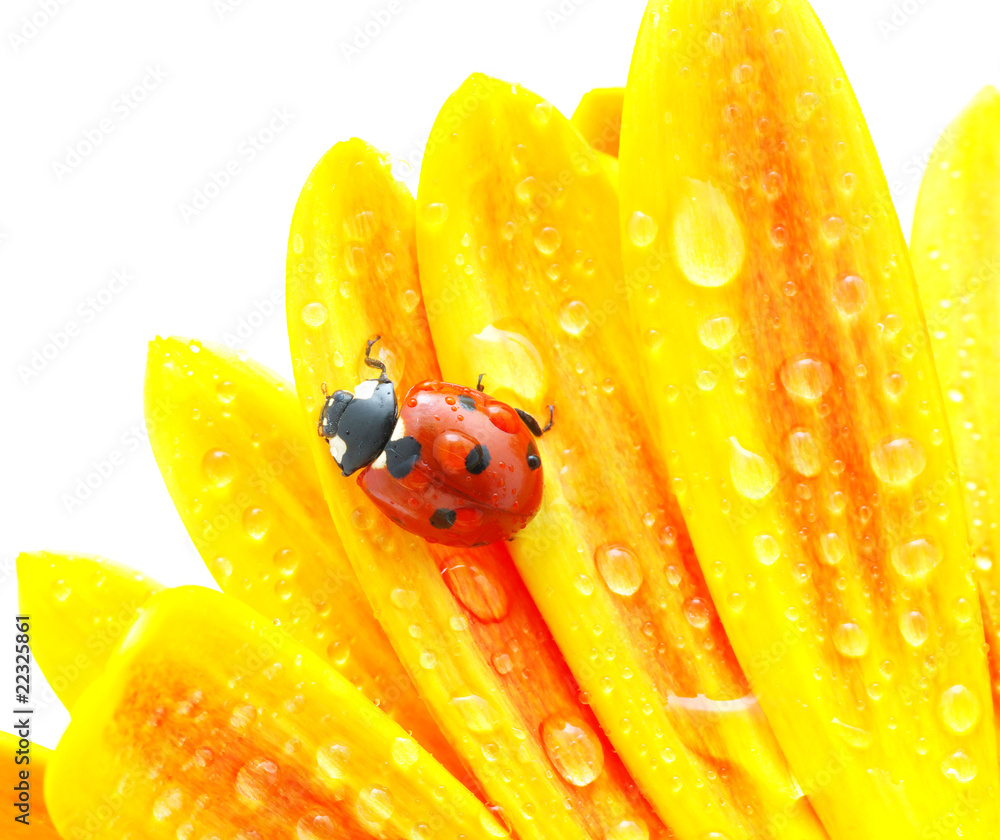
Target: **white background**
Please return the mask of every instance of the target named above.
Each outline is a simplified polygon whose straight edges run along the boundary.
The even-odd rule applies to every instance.
[[[624,84],[644,0],[383,0],[188,0],[151,4],[120,0],[5,0],[0,16],[0,153],[0,271],[4,292],[0,315],[3,403],[0,443],[0,618],[16,611],[16,552],[44,548],[99,554],[141,569],[168,585],[211,582],[176,515],[142,432],[142,383],[146,341],[160,333],[231,342],[290,377],[282,302],[266,316],[254,314],[282,292],[286,237],[294,202],[313,163],[335,142],[355,135],[416,166],[439,104],[473,70],[524,83],[569,115],[590,87]],[[982,85],[1000,83],[1000,5],[994,0],[814,0],[861,102],[895,198],[904,229],[908,233],[922,169],[938,134]],[[203,212],[185,221],[181,210],[217,171],[235,159],[241,171]],[[3,618],[0,642],[0,709],[12,694],[13,622]],[[26,378],[21,369],[72,321],[79,331],[39,374]],[[117,451],[119,464],[90,498],[67,509],[77,483]],[[68,718],[58,702],[49,702],[36,720],[35,739],[53,747]],[[288,125],[250,161],[246,140],[266,127],[276,109],[285,112]],[[348,60],[344,48],[376,13],[391,9],[389,24]],[[66,153],[103,122],[112,129],[79,164]],[[108,286],[116,269],[130,278],[100,313],[88,300]],[[417,171],[400,162],[396,170],[415,189]],[[145,80],[150,90],[136,103],[129,92]],[[34,15],[46,23],[34,32],[24,23]],[[258,325],[240,340],[240,322]],[[36,697],[45,692],[36,669]]]

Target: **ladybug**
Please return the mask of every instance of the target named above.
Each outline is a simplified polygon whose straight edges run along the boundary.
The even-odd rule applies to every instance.
[[[485,395],[480,374],[476,389],[439,381],[424,381],[412,387],[397,410],[394,385],[381,361],[371,358],[371,347],[380,339],[379,335],[366,343],[365,364],[380,371],[378,378],[362,381],[352,392],[339,390],[327,395],[318,422],[318,434],[328,441],[332,456],[345,477],[361,470],[357,483],[379,509],[395,523],[430,542],[459,546],[480,546],[511,538],[531,520],[540,506],[543,482],[542,462],[534,439],[552,428],[554,407],[549,405],[549,422],[542,428],[532,415]]]

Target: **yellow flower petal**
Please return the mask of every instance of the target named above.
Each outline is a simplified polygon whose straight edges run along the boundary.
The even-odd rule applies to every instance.
[[[913,838],[943,832],[988,838],[999,823],[997,762],[981,624],[968,571],[965,525],[948,430],[908,256],[873,145],[844,72],[821,26],[804,0],[705,0],[650,6],[640,33],[626,94],[620,155],[623,253],[634,315],[648,342],[642,356],[672,468],[685,487],[679,498],[724,627],[798,780],[832,836],[839,838]]]
[[[572,123],[592,148],[616,158],[618,157],[621,120],[625,89],[620,86],[610,88],[596,88],[585,93],[572,116]]]
[[[433,546],[399,529],[376,510],[354,480],[342,477],[322,439],[314,441],[320,475],[335,523],[362,584],[386,632],[428,704],[486,794],[522,840],[596,837],[625,838],[661,837],[666,833],[637,792],[578,692],[503,544],[464,551]],[[353,388],[364,373],[360,366],[366,340],[381,333],[380,349],[401,394],[417,380],[439,376],[419,289],[415,256],[413,200],[372,148],[355,139],[332,148],[309,176],[296,208],[289,242],[287,298],[289,332],[299,396],[311,427],[323,403],[322,388]],[[425,222],[443,221],[451,210],[441,205],[421,208]],[[531,354],[524,346],[511,365]]]
[[[29,837],[33,840],[60,840],[46,807],[44,795],[44,781],[47,767],[52,751],[33,743],[25,748],[20,737],[0,731],[0,784],[7,798],[8,808],[5,820],[14,825],[11,831],[14,838]]]
[[[1000,197],[1000,92],[987,86],[943,134],[928,165],[918,201],[911,244],[911,252],[956,449],[970,527],[977,576],[990,647],[995,713],[1000,716],[1000,534],[996,533],[1000,510],[1000,413],[996,410],[1000,389]]]
[[[274,372],[220,345],[170,338],[151,342],[148,355],[145,394],[150,442],[170,495],[193,541],[220,587],[266,616],[326,660],[456,772],[460,766],[380,628],[358,583],[327,510],[310,450],[315,435],[303,421],[292,386]]]
[[[437,125],[452,127],[447,139],[434,146],[423,162],[418,207],[440,202],[450,210],[441,224],[418,223],[418,249],[432,331],[447,379],[470,382],[482,371],[489,389],[534,412],[548,402],[556,405],[554,429],[540,440],[547,488],[543,511],[510,546],[515,562],[611,741],[651,803],[679,837],[755,837],[780,814],[786,838],[826,836],[790,781],[770,730],[756,706],[715,614],[666,473],[649,461],[654,440],[646,423],[646,387],[633,361],[639,355],[624,301],[615,186],[569,122],[532,92],[475,75],[443,107]],[[462,290],[446,305],[450,288]]]
[[[492,838],[505,835],[490,813],[402,729],[317,656],[276,629],[271,622],[230,597],[200,587],[185,587],[156,594],[100,678],[82,697],[50,764],[45,792],[54,823],[64,837],[175,839],[179,837],[296,837],[314,840],[338,837],[411,838],[428,826],[440,837]]]
[[[33,655],[54,692],[70,711],[89,684],[99,677],[109,656],[128,631],[150,596],[162,588],[158,583],[131,569],[102,558],[84,555],[70,555],[46,551],[21,554],[16,560],[20,611],[32,617],[31,647]]]

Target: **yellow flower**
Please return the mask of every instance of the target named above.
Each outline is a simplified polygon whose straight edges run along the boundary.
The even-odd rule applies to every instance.
[[[286,300],[295,385],[223,348],[188,339],[151,343],[145,393],[150,440],[169,493],[223,595],[194,587],[167,589],[98,558],[22,554],[18,571],[23,610],[35,616],[35,653],[73,715],[51,763],[44,793],[64,838],[141,838],[516,837],[526,840],[995,837],[1000,817],[997,747],[980,597],[994,646],[999,622],[991,428],[1000,204],[998,95],[985,93],[949,134],[922,192],[913,247],[930,333],[905,245],[865,123],[835,53],[805,0],[682,0],[651,5],[642,24],[627,87],[589,93],[571,121],[526,88],[474,74],[444,104],[427,143],[416,201],[390,174],[387,159],[359,139],[335,145],[306,179],[289,235]],[[424,378],[472,384],[481,372],[492,395],[535,414],[555,403],[556,427],[539,441],[546,481],[542,510],[513,542],[467,550],[431,545],[393,525],[338,468],[315,428],[325,392],[365,379],[364,344],[378,334],[377,352],[401,394]],[[969,558],[963,486],[977,559]]]

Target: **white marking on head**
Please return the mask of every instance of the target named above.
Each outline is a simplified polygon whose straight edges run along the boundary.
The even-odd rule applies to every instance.
[[[356,399],[365,400],[371,398],[375,391],[378,384],[379,384],[378,380],[365,380],[358,384],[353,393]]]
[[[382,469],[386,468],[387,464],[387,457],[384,449],[372,464],[371,467],[374,469]]]
[[[399,440],[406,436],[403,418],[401,416],[397,421],[390,438],[391,441]]]
[[[339,467],[342,463],[342,460],[346,452],[346,443],[338,436],[333,436],[329,441],[330,451],[335,461]]]

